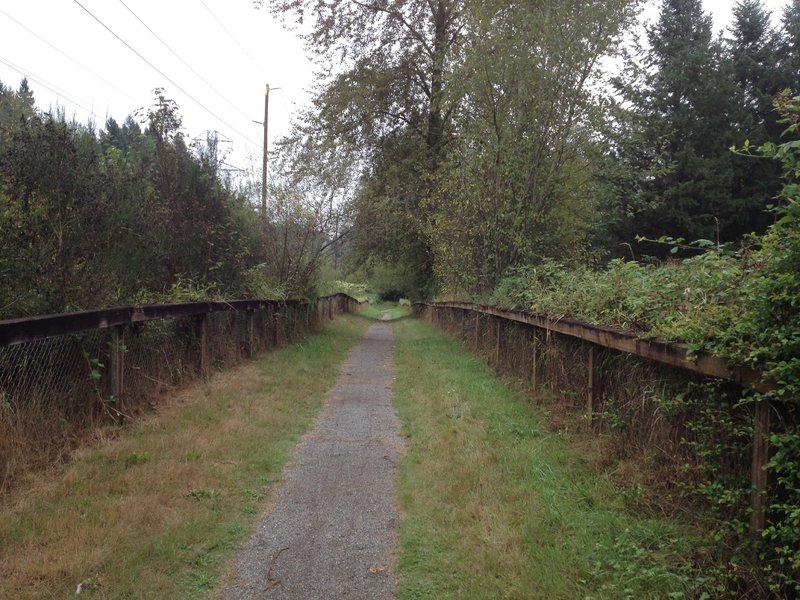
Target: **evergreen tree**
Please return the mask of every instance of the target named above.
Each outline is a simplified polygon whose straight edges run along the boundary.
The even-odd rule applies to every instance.
[[[730,29],[732,36],[728,41],[728,59],[731,63],[738,90],[735,109],[731,116],[731,124],[740,144],[747,139],[752,145],[760,145],[779,136],[782,126],[777,123],[777,116],[772,105],[773,99],[783,88],[779,71],[775,68],[778,53],[777,38],[770,26],[770,14],[765,8],[762,0],[742,0],[733,7],[734,18]],[[763,208],[777,192],[780,173],[779,166],[773,161],[763,161],[734,157],[731,196],[733,202],[738,200],[742,213],[742,226],[750,225],[753,230],[763,231],[768,225],[770,218]]]
[[[14,132],[18,130],[22,124],[28,121],[34,115],[34,97],[28,86],[27,79],[23,79],[16,93],[12,88],[5,87],[0,80],[0,154],[4,150]]]
[[[21,104],[23,110],[26,114],[27,117],[33,115],[35,102],[33,92],[30,90],[27,78],[23,78],[17,92],[17,96]]]
[[[727,149],[743,140],[740,121],[749,120],[752,128],[760,121],[741,107],[765,93],[758,65],[766,63],[769,50],[768,32],[757,2],[746,0],[737,7],[737,31],[742,30],[736,41],[738,61],[726,57],[721,40],[713,39],[711,17],[703,13],[701,0],[663,0],[658,21],[647,30],[648,51],[641,51],[642,61],[631,66],[626,78],[616,82],[625,101],[624,110],[619,110],[611,140],[610,156],[616,164],[609,169],[612,192],[605,202],[615,242],[632,243],[637,235],[652,239],[665,235],[691,241],[701,239],[734,243],[750,231],[763,229],[767,224],[764,208],[770,197],[763,189],[752,189],[757,177]],[[650,245],[643,248],[646,253],[664,254],[665,249]]]
[[[762,123],[776,120],[767,114],[772,112],[772,99],[778,92],[774,68],[777,58],[776,40],[770,29],[770,14],[764,7],[762,0],[742,0],[733,7],[734,18],[731,28],[730,52],[733,63],[736,82],[743,92],[745,102],[752,107]]]
[[[778,45],[778,67],[780,74],[782,87],[790,89],[795,95],[800,93],[800,0],[790,0],[783,12],[781,23],[780,39]]]

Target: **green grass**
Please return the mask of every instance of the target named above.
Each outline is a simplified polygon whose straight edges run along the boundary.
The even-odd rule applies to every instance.
[[[79,583],[84,582],[81,597],[110,599],[203,598],[212,594],[235,551],[252,530],[262,502],[282,476],[282,467],[323,402],[325,392],[335,383],[347,352],[371,323],[365,319],[346,315],[300,344],[268,354],[229,371],[215,375],[208,384],[197,383],[159,405],[158,414],[83,452],[63,471],[42,474],[34,483],[5,497],[0,506],[0,598],[72,598]]]
[[[399,467],[399,498],[405,517],[401,530],[399,598],[456,598],[460,599],[515,598],[690,598],[689,558],[694,540],[671,522],[638,517],[627,512],[611,480],[590,470],[574,435],[548,431],[542,413],[527,402],[522,392],[499,380],[482,361],[466,353],[457,343],[419,320],[404,320],[394,325],[397,372],[394,400],[404,425],[408,450]]]
[[[394,320],[409,315],[411,311],[409,306],[405,306],[398,303],[388,302],[378,302],[380,303],[371,304],[363,308],[359,313],[360,314],[375,319],[381,319],[387,314],[389,319]]]

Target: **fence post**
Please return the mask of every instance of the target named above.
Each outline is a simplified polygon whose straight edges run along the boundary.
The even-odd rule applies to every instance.
[[[252,358],[255,354],[254,331],[254,312],[251,308],[246,311],[246,353],[248,357]]]
[[[199,340],[200,348],[200,373],[203,378],[207,378],[210,372],[209,365],[208,347],[207,340],[207,314],[201,314],[196,319],[196,326],[197,336]]]
[[[600,393],[600,378],[597,363],[597,355],[598,349],[595,344],[589,344],[588,355],[588,388],[587,413],[590,423],[594,420]]]
[[[766,466],[769,459],[770,406],[768,401],[757,401],[754,410],[754,432],[751,474],[752,489],[751,494],[751,506],[750,531],[756,535],[765,529],[766,519],[766,509],[768,477]]]
[[[495,357],[495,366],[499,369],[500,364],[501,342],[501,320],[499,317],[495,317],[496,319],[496,334]]]
[[[537,344],[536,329],[532,327],[532,357],[531,380],[531,388],[535,391],[537,384]]]
[[[124,355],[125,351],[124,342],[124,337],[125,325],[121,325],[111,328],[111,334],[110,359],[110,393],[116,400],[116,405],[120,415],[124,410],[124,398],[123,394],[124,390]]]
[[[280,340],[279,329],[279,318],[281,314],[278,309],[277,305],[273,307],[272,319],[273,321],[273,340],[274,348],[278,348]]]

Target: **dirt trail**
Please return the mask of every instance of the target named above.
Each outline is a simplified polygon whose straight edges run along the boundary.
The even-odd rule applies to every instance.
[[[395,579],[392,563],[395,527],[398,517],[395,509],[393,476],[396,462],[403,450],[400,425],[391,404],[391,385],[393,372],[391,323],[379,322],[371,327],[345,361],[341,375],[314,427],[297,446],[282,483],[251,540],[235,561],[230,584],[218,595],[222,600],[265,598],[296,599],[392,599]]]

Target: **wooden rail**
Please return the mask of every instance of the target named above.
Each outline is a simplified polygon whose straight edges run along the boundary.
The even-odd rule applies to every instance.
[[[207,301],[176,304],[165,304],[138,306],[125,306],[70,313],[66,313],[0,321],[0,347],[86,331],[124,326],[146,321],[206,315],[211,313],[227,311],[244,312],[268,308],[278,309],[283,306],[299,306],[309,304],[305,300],[233,300],[231,301]],[[336,294],[319,299],[332,305],[332,301],[340,298],[358,303],[355,299],[345,294]]]
[[[742,386],[766,391],[769,387],[762,382],[760,373],[746,367],[731,366],[724,359],[708,353],[702,352],[691,354],[686,345],[654,339],[645,339],[632,332],[595,325],[567,318],[554,319],[546,315],[523,310],[507,310],[491,306],[460,302],[417,303],[433,307],[459,309],[522,323],[545,330],[573,337],[607,348],[631,354],[675,367],[711,377],[732,381]]]
[[[500,349],[500,319],[526,324],[532,327],[579,339],[588,343],[587,367],[588,371],[588,384],[587,413],[592,420],[596,407],[600,376],[597,370],[597,346],[622,352],[709,377],[725,380],[763,392],[771,390],[773,386],[763,380],[761,373],[746,367],[730,365],[722,358],[706,352],[690,353],[685,344],[643,338],[633,332],[598,326],[568,318],[553,319],[546,315],[524,310],[508,310],[486,305],[452,301],[416,303],[416,307],[424,306],[435,309],[451,309],[471,312],[476,315],[475,332],[476,345],[478,332],[478,314],[498,318],[495,351],[495,362],[499,363]],[[770,455],[769,440],[771,407],[768,401],[762,400],[755,403],[753,416],[754,432],[751,471],[752,492],[751,499],[750,529],[755,535],[764,530],[766,522],[766,506],[768,486],[768,474],[766,468]],[[531,348],[534,355],[531,377],[534,387],[536,383],[535,342]]]

